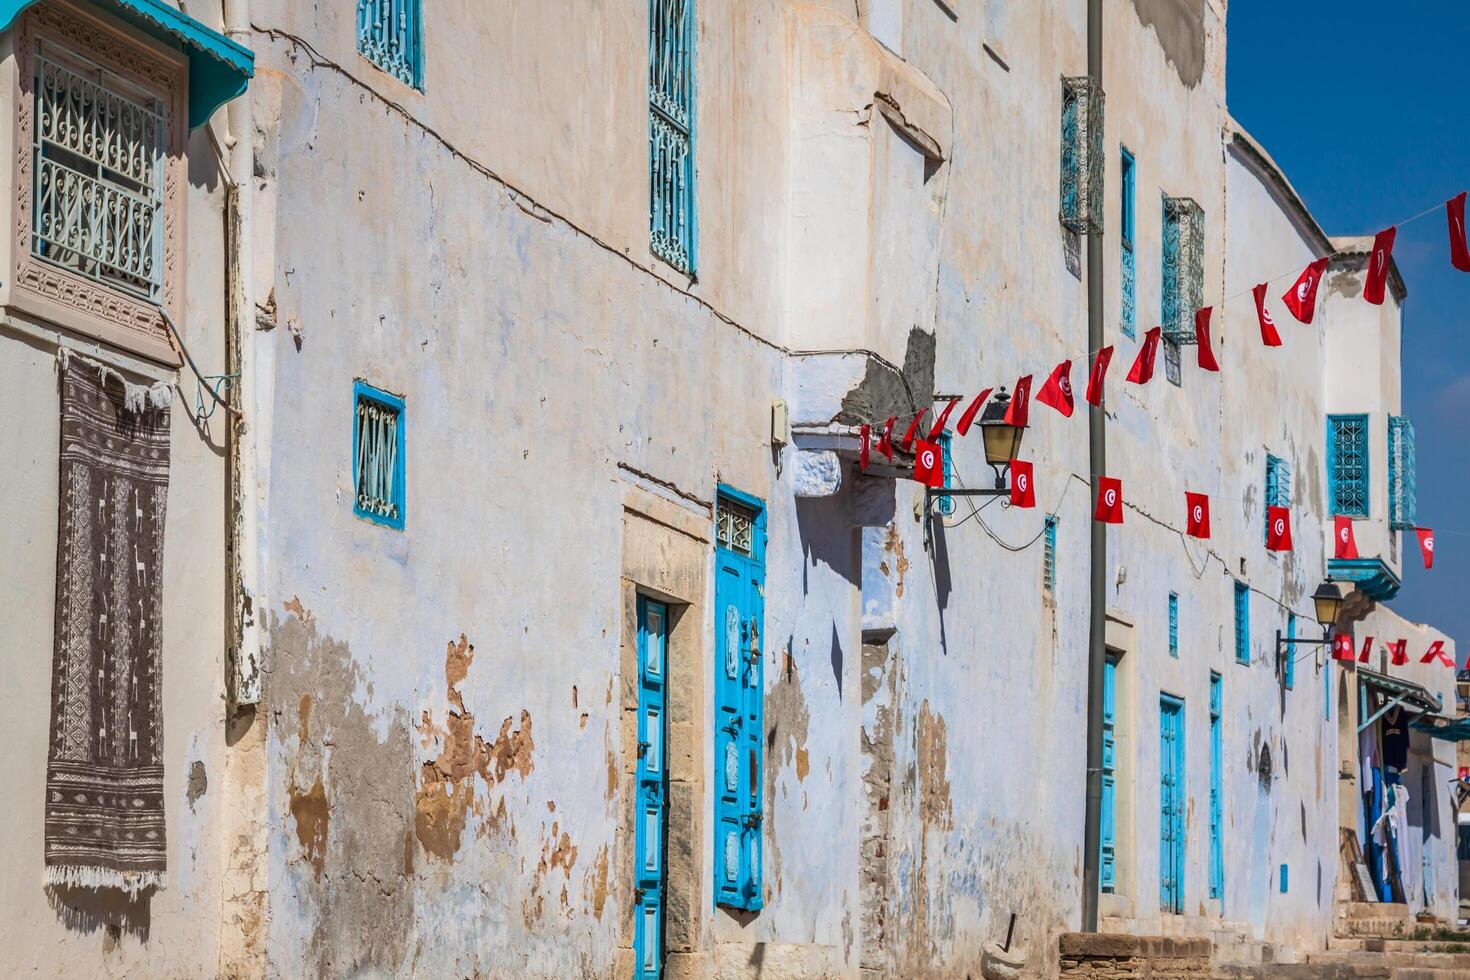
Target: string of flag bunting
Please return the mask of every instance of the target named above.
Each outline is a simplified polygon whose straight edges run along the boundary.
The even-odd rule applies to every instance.
[[[883,421],[875,446],[872,421],[859,425],[860,469],[868,470],[874,450],[893,463],[895,446],[914,455],[913,479],[936,490],[944,488],[943,456],[937,440],[947,431],[951,416],[964,396],[949,399],[924,434],[921,427],[929,406],[909,415],[894,415]],[[1373,235],[1362,298],[1375,306],[1384,303],[1390,262],[1398,228],[1439,209],[1436,205]],[[1298,322],[1309,326],[1314,320],[1319,286],[1331,260],[1338,252],[1309,262],[1280,300]],[[1445,201],[1451,267],[1470,273],[1470,251],[1465,222],[1467,191]],[[1059,361],[1034,398],[1067,418],[1076,410],[1071,380],[1073,357]],[[1094,520],[1110,524],[1123,524],[1123,490],[1120,478],[1096,476]],[[1163,327],[1147,329],[1125,380],[1140,387],[1152,381]],[[1213,348],[1211,331],[1214,305],[1195,310],[1194,325],[1198,368],[1216,374],[1221,370]],[[1091,363],[1084,397],[1091,406],[1101,406],[1106,375],[1116,351],[1110,344],[1080,356]],[[1036,507],[1034,465],[1018,459],[1011,462],[1010,506],[1023,509]],[[1186,534],[1199,539],[1210,539],[1210,502],[1207,494],[1185,491]],[[1267,507],[1267,549],[1274,551],[1292,551],[1290,508],[1272,504]],[[1028,425],[1033,374],[1023,375],[1017,379],[1005,411],[1004,424],[1020,428]],[[1272,278],[1251,287],[1263,347],[1280,347],[1283,342],[1265,302]],[[1334,559],[1359,558],[1351,518],[1338,514],[1334,518]],[[966,436],[996,389],[987,386],[972,398],[952,430],[960,437]],[[1430,527],[1415,527],[1425,570],[1434,567],[1435,534]],[[1333,660],[1354,660],[1351,636],[1340,635],[1334,639]],[[1439,662],[1455,666],[1437,640],[1419,662]],[[1400,640],[1389,647],[1394,666],[1408,663],[1407,640]],[[1367,663],[1374,637],[1368,638],[1358,659]],[[1219,300],[1219,306],[1246,294],[1242,292]],[[907,423],[897,441],[893,433],[900,422]]]

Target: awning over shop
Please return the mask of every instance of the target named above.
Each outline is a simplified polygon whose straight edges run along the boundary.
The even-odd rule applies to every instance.
[[[1437,716],[1443,709],[1441,700],[1420,685],[1398,678],[1372,671],[1365,668],[1359,668],[1357,673],[1360,684],[1377,691],[1384,699],[1384,703],[1358,726],[1359,731],[1366,729],[1394,706],[1400,706],[1412,713],[1421,716],[1415,724],[1425,721],[1424,716]]]
[[[123,22],[182,50],[189,60],[189,128],[193,129],[206,122],[218,107],[244,93],[253,74],[253,52],[159,0],[96,0],[98,6]],[[0,30],[8,29],[18,16],[39,0],[0,0]]]

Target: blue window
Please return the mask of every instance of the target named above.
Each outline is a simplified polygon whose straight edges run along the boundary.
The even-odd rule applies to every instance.
[[[1369,417],[1365,414],[1329,415],[1327,422],[1328,501],[1330,514],[1366,518],[1370,512],[1369,455],[1368,439],[1369,431]]]
[[[1289,464],[1281,458],[1268,454],[1266,463],[1265,488],[1265,498],[1268,506],[1289,507],[1291,499],[1291,476]],[[1263,527],[1266,527],[1266,536],[1269,537],[1269,520],[1263,519]]]
[[[694,0],[649,0],[650,200],[650,248],[656,256],[691,277],[696,271],[695,161],[694,152],[695,110],[694,62],[696,30]]]
[[[1103,699],[1103,737],[1102,792],[1100,823],[1100,891],[1112,894],[1116,889],[1116,866],[1115,791],[1117,774],[1116,747],[1116,731],[1117,657],[1108,652],[1105,659]]]
[[[418,89],[423,90],[423,39],[421,0],[357,0],[357,50],[382,70],[403,82]]]
[[[716,904],[749,910],[762,907],[763,740],[763,633],[765,526],[764,506],[759,500],[722,485],[716,507],[715,662],[715,773],[714,888]]]
[[[1177,593],[1170,592],[1168,598],[1168,645],[1170,656],[1176,658],[1179,654],[1179,603]]]
[[[1210,700],[1210,767],[1209,824],[1210,844],[1209,863],[1209,898],[1214,899],[1223,899],[1222,795],[1222,676],[1211,671],[1209,684]]]
[[[1124,336],[1132,340],[1136,335],[1136,272],[1134,236],[1135,232],[1135,167],[1134,156],[1125,148],[1121,148],[1121,205],[1122,211],[1120,223],[1121,239],[1121,329]]]
[[[1279,869],[1279,889],[1282,894],[1288,893],[1288,864],[1282,863]]]
[[[639,665],[638,754],[636,768],[635,837],[635,885],[637,893],[634,928],[635,980],[656,980],[660,976],[663,957],[664,872],[666,851],[665,828],[668,798],[667,748],[667,606],[640,595],[637,600],[638,631],[637,646]]]
[[[1390,416],[1388,434],[1390,522],[1393,530],[1412,530],[1416,523],[1416,464],[1415,433],[1412,420],[1402,416]]]
[[[405,404],[402,398],[372,387],[361,381],[354,383],[354,424],[353,435],[354,513],[372,522],[400,530],[405,526]]]
[[[1056,579],[1056,573],[1057,517],[1049,514],[1045,519],[1044,528],[1043,553],[1043,586],[1046,593],[1051,594],[1055,593]]]
[[[951,432],[946,431],[937,437],[937,443],[941,450],[943,486],[947,488],[951,486],[953,477],[952,442]],[[940,514],[944,516],[951,516],[955,512],[956,506],[954,498],[949,496],[937,497],[937,507]]]
[[[1284,669],[1284,686],[1289,690],[1294,687],[1294,666],[1296,658],[1296,645],[1292,642],[1288,642],[1286,646]],[[1287,628],[1287,641],[1294,641],[1296,637],[1297,621],[1295,613],[1288,613]]]
[[[1234,582],[1234,591],[1235,656],[1238,663],[1249,665],[1251,661],[1251,655],[1249,629],[1249,587],[1243,582]]]

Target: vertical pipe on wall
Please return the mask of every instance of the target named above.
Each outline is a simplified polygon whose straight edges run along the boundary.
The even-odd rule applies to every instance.
[[[1090,524],[1090,608],[1086,732],[1086,788],[1084,838],[1082,932],[1097,932],[1100,885],[1100,830],[1102,794],[1103,704],[1105,657],[1107,525],[1094,520]],[[1103,346],[1102,231],[1093,225],[1087,236],[1087,285],[1088,351],[1096,352]],[[1087,0],[1087,71],[1101,92],[1102,88],[1102,0]],[[1105,470],[1105,408],[1100,405],[1089,407],[1089,466],[1093,488]]]

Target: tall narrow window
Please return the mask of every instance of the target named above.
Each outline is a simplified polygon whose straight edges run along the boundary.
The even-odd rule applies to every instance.
[[[952,443],[951,433],[946,431],[936,438],[941,451],[943,484],[945,488],[951,487],[953,476]],[[937,509],[942,516],[951,516],[956,511],[955,499],[950,496],[937,497]]]
[[[423,60],[421,0],[357,0],[357,50],[379,68],[406,84],[423,90]]]
[[[1234,610],[1235,654],[1237,662],[1248,666],[1251,661],[1249,613],[1249,588],[1244,582],[1234,582]]]
[[[1178,198],[1165,195],[1162,199],[1161,256],[1161,324],[1164,339],[1176,346],[1195,344],[1194,313],[1203,303],[1204,214],[1198,203],[1189,198]]]
[[[1136,273],[1134,242],[1135,220],[1135,166],[1134,157],[1126,148],[1122,148],[1120,162],[1121,204],[1120,228],[1121,236],[1121,331],[1126,338],[1134,339],[1136,335],[1136,297],[1135,293]]]
[[[1104,100],[1100,85],[1090,75],[1063,78],[1062,124],[1060,161],[1061,183],[1060,220],[1064,227],[1078,235],[1103,230],[1103,142]]]
[[[405,447],[404,399],[359,382],[355,383],[355,420],[353,438],[354,484],[355,490],[354,513],[370,521],[397,529],[404,528],[406,495],[405,490]]]
[[[1283,670],[1285,687],[1290,691],[1294,686],[1294,667],[1297,654],[1295,642],[1287,642]],[[1286,636],[1288,641],[1294,641],[1296,637],[1297,619],[1295,613],[1288,613],[1287,630]]]
[[[1209,898],[1214,899],[1223,899],[1222,794],[1222,770],[1223,762],[1222,739],[1222,676],[1212,671],[1209,678],[1210,717],[1209,722],[1210,752],[1209,817]]]
[[[1043,589],[1046,594],[1051,595],[1055,594],[1056,580],[1056,574],[1057,518],[1053,515],[1049,515],[1045,518],[1043,542]]]
[[[1265,485],[1265,498],[1267,506],[1289,507],[1291,500],[1291,477],[1289,464],[1281,458],[1268,454],[1266,462]],[[1263,519],[1263,526],[1268,525],[1270,521]],[[1270,535],[1268,526],[1265,534]]]
[[[1416,522],[1416,464],[1415,433],[1412,420],[1402,416],[1390,416],[1388,434],[1390,522],[1392,530],[1413,530]]]
[[[1179,601],[1177,593],[1170,592],[1168,598],[1168,646],[1170,657],[1178,658],[1179,653]]]
[[[693,0],[650,0],[649,66],[650,136],[650,246],[656,256],[691,277],[696,271],[696,231],[694,141],[695,106],[694,93],[695,17]]]
[[[1368,441],[1368,414],[1338,414],[1329,416],[1327,422],[1328,499],[1330,514],[1367,518],[1370,510],[1369,458]]]

